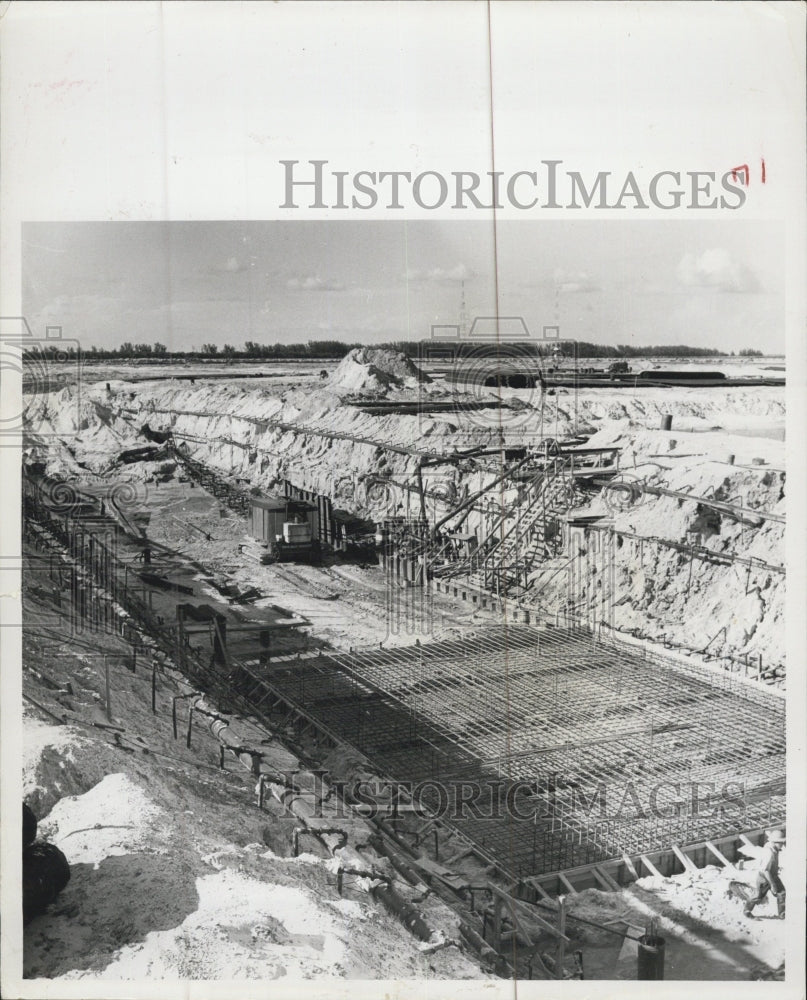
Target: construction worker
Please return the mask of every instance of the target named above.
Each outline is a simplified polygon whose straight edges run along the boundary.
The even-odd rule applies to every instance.
[[[777,899],[779,919],[783,919],[785,915],[785,888],[779,877],[779,854],[782,847],[785,843],[785,836],[782,830],[771,830],[767,835],[766,844],[760,862],[760,868],[757,873],[756,884],[756,896],[748,900],[743,908],[746,916],[753,917],[753,908],[764,900],[770,890]]]

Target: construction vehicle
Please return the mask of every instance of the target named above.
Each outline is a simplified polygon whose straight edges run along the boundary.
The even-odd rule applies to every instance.
[[[283,523],[282,532],[276,535],[273,541],[268,542],[268,551],[277,561],[302,562],[316,563],[321,560],[320,540],[313,538],[311,525],[307,521],[295,520]]]
[[[316,505],[304,501],[281,497],[253,497],[250,501],[250,514],[251,534],[262,544],[261,562],[279,561],[317,563],[321,558],[321,544],[317,536],[318,512]]]

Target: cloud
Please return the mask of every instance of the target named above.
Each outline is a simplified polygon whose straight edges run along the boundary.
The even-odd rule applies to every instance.
[[[42,306],[36,315],[36,323],[43,325],[62,325],[73,330],[80,329],[84,325],[91,325],[103,318],[112,315],[118,316],[135,308],[135,304],[125,301],[115,295],[101,295],[90,293],[60,294]],[[142,307],[137,303],[137,309]]]
[[[723,292],[742,293],[757,292],[760,288],[758,277],[744,264],[734,259],[727,249],[713,248],[705,251],[699,255],[689,253],[684,255],[677,267],[677,275],[680,282],[687,287],[712,289]]]
[[[428,282],[445,285],[456,284],[475,277],[475,273],[472,268],[461,262],[448,269],[438,267],[427,271],[415,268],[407,270],[405,277],[409,282]]]
[[[600,291],[600,285],[585,271],[570,271],[559,268],[553,272],[554,287],[557,291],[567,294],[582,294]]]
[[[235,256],[230,256],[216,263],[206,269],[205,273],[214,274],[235,274],[243,272],[254,266],[255,262],[254,258],[250,258],[249,261],[244,261]]]
[[[286,286],[289,290],[308,291],[340,291],[345,289],[344,284],[338,281],[330,279],[324,280],[317,276],[307,276],[302,278],[294,277],[287,280]]]

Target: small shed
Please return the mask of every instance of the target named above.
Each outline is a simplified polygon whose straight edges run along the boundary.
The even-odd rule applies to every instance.
[[[283,525],[290,522],[307,523],[311,529],[311,537],[315,538],[319,537],[319,515],[317,505],[303,501],[273,496],[271,497],[252,497],[250,503],[250,528],[252,536],[264,543],[274,542],[277,536],[283,536]]]

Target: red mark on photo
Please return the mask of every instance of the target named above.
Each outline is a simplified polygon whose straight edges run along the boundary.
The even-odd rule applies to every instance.
[[[732,180],[736,182],[738,181],[746,186],[750,185],[750,172],[748,164],[744,164],[731,169]],[[743,175],[742,177],[738,175]]]
[[[745,186],[750,186],[750,169],[748,164],[742,164],[730,169],[732,179],[735,183],[739,182]],[[760,175],[761,183],[766,184],[766,166],[765,159],[761,157],[760,164]]]

